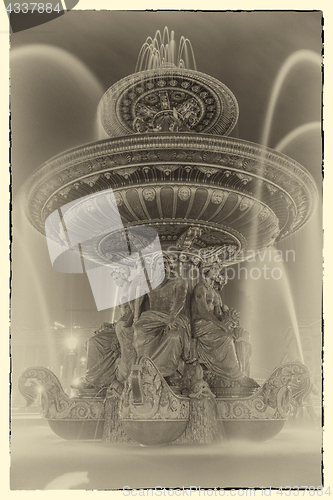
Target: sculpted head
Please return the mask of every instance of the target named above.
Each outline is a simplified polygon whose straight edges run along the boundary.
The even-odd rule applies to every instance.
[[[214,281],[215,277],[215,270],[212,268],[203,268],[202,271],[202,276],[203,280],[204,280],[210,283],[210,282]]]
[[[169,279],[172,274],[173,269],[174,265],[172,258],[165,252],[161,253],[160,252],[153,257],[152,266],[153,277],[154,281],[158,281],[161,282],[165,280]]]
[[[130,275],[130,270],[126,267],[122,267],[118,266],[120,267],[113,267],[110,272],[111,277],[112,277],[115,282],[120,288],[123,287],[126,282],[127,282]]]

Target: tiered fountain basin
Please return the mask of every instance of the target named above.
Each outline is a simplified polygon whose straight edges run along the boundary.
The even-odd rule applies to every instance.
[[[83,252],[87,258],[103,264],[110,264],[115,238],[110,223],[114,208],[106,193],[111,188],[124,226],[149,226],[157,231],[163,248],[167,248],[176,242],[187,229],[194,226],[203,230],[195,242],[196,248],[215,247],[227,244],[235,246],[239,255],[246,256],[247,251],[258,251],[291,234],[303,226],[313,212],[317,202],[317,189],[311,176],[300,164],[282,154],[246,141],[230,138],[181,132],[177,133],[143,134],[105,140],[68,151],[44,163],[29,179],[27,199],[27,213],[34,226],[45,235],[45,220],[56,211],[61,210],[68,231],[82,234]],[[59,228],[56,224],[49,233],[55,240],[59,241]],[[93,228],[93,237],[89,237],[89,228]]]
[[[299,230],[314,212],[318,198],[316,185],[307,170],[295,161],[280,153],[254,143],[227,137],[237,122],[238,106],[235,97],[225,85],[208,75],[173,65],[173,34],[164,58],[164,42],[158,50],[156,37],[148,47],[148,68],[120,80],[103,95],[99,107],[99,115],[104,129],[111,138],[67,151],[44,163],[28,180],[26,194],[26,211],[32,224],[55,245],[48,245],[53,268],[67,272],[88,272],[86,264],[111,267],[136,252],[142,261],[142,251],[158,241],[155,249],[164,250],[164,257],[175,251],[186,259],[190,254],[192,263],[210,267],[213,261],[205,258],[224,248],[220,262],[224,266],[239,262]],[[158,445],[171,442],[208,443],[221,437],[263,440],[274,437],[302,403],[311,386],[309,373],[306,367],[297,363],[288,363],[277,368],[262,386],[246,394],[216,394],[202,382],[201,391],[186,395],[176,395],[149,358],[140,360],[141,366],[133,379],[133,368],[122,393],[117,394],[110,385],[106,399],[70,398],[65,394],[58,379],[49,371],[39,367],[26,370],[19,379],[22,392],[27,398],[27,387],[32,383],[31,398],[37,394],[34,387],[42,386],[43,413],[56,433],[65,438],[79,439],[100,437],[102,422],[105,441],[120,442],[132,439],[142,444]],[[74,270],[72,254],[85,262],[80,271]],[[66,254],[68,266],[54,265]],[[132,381],[141,379],[138,388]],[[135,393],[141,386],[141,396]]]

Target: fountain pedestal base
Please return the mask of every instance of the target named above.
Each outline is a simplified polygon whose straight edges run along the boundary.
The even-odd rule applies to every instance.
[[[214,443],[223,438],[232,439],[239,438],[259,441],[270,439],[280,432],[286,421],[293,418],[304,404],[304,398],[310,393],[311,385],[309,370],[301,363],[287,363],[276,368],[266,382],[250,396],[236,397],[215,397],[210,391],[207,385],[202,386],[199,391],[189,396],[177,395],[173,392],[152,361],[148,358],[142,358],[139,364],[134,366],[136,385],[134,392],[130,378],[121,394],[111,387],[106,398],[71,398],[64,392],[58,379],[50,370],[40,367],[26,369],[22,374],[19,381],[19,387],[28,404],[32,404],[41,393],[42,416],[47,419],[52,430],[62,439],[101,439],[105,442],[116,443],[137,442],[144,445],[177,444],[207,444]]]

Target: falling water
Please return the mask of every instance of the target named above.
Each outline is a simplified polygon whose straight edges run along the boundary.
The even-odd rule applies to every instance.
[[[241,302],[238,306],[241,312],[241,325],[250,332],[252,341],[253,351],[251,366],[252,371],[251,375],[257,378],[266,378],[273,367],[279,364],[285,354],[284,347],[281,343],[288,328],[292,327],[294,333],[298,354],[297,358],[304,362],[297,317],[294,304],[292,291],[286,267],[281,252],[272,246],[262,253],[255,261],[243,263],[235,268],[236,274],[235,293],[242,298]],[[271,352],[268,360],[267,352]],[[232,272],[227,275],[232,277]],[[228,294],[228,286],[225,293]]]
[[[14,181],[22,175],[26,177],[42,163],[51,157],[73,147],[96,140],[96,133],[94,126],[97,105],[105,90],[90,69],[75,56],[68,51],[50,45],[38,44],[33,44],[13,49],[11,53],[13,126],[16,134]]]
[[[288,275],[284,262],[279,260],[274,257],[278,255],[277,249],[273,247],[273,256],[274,264],[281,272],[281,279],[275,281],[277,285],[280,288],[279,293],[282,297],[284,301],[285,305],[285,309],[289,317],[295,336],[300,358],[302,363],[304,364],[304,359],[301,341],[297,317],[294,305],[293,295],[292,294],[291,287]]]
[[[14,238],[14,251],[17,256],[15,259],[17,266],[15,266],[14,280],[21,281],[24,275],[29,285],[29,290],[33,292],[36,297],[36,304],[42,328],[47,328],[51,323],[51,317],[46,298],[45,292],[43,289],[43,273],[39,266],[36,266],[36,254],[41,255],[41,247],[42,242],[46,247],[46,242],[43,241],[43,236],[38,234],[35,230],[32,229],[25,213],[23,202],[16,199],[13,226],[15,231]],[[17,265],[24,266],[23,270],[19,271]],[[17,257],[24,255],[24,262]],[[15,314],[14,319],[14,325],[17,318]],[[15,287],[13,291],[15,299]]]
[[[282,65],[274,81],[270,97],[265,120],[263,130],[261,145],[267,146],[268,144],[274,115],[277,102],[288,76],[293,69],[300,63],[309,63],[321,66],[322,62],[321,56],[313,51],[307,50],[299,50],[290,55]]]
[[[282,65],[274,81],[270,97],[263,129],[261,143],[264,147],[268,146],[276,105],[280,96],[284,85],[288,77],[297,65],[302,63],[320,65],[322,61],[320,56],[313,51],[305,50],[300,50],[288,57]],[[300,357],[303,363],[303,356],[297,318],[295,310],[293,298],[287,272],[282,262],[280,262],[282,277],[278,284],[279,292],[283,297],[285,305],[285,310],[289,317],[295,335]],[[282,151],[301,135],[320,128],[320,122],[309,122],[296,128],[287,134],[277,145],[275,149]],[[263,291],[249,282],[254,280],[247,280],[246,285],[247,295],[253,296],[256,303],[260,302],[260,295]],[[258,226],[255,221],[252,222],[251,234],[254,239],[252,243],[254,248],[257,242]],[[247,318],[253,314],[249,305],[244,303],[241,307],[244,317]],[[261,199],[262,184],[258,184],[255,188],[254,194],[257,199]],[[261,170],[265,168],[264,166],[266,153],[265,148],[260,159]],[[263,175],[263,171],[259,171],[259,175]]]
[[[315,52],[308,50],[301,50],[295,52],[284,61],[274,81],[268,105],[262,133],[261,143],[263,147],[268,147],[269,140],[276,106],[284,85],[289,75],[296,66],[301,63],[308,63],[320,65],[322,61],[320,56]],[[282,141],[288,141],[287,144],[295,139],[299,135],[314,127],[318,127],[313,122],[303,125],[288,134]],[[263,149],[259,163],[261,166],[258,173],[261,177],[263,173],[266,154],[266,151]],[[262,184],[258,184],[255,188],[254,194],[257,199],[261,199]],[[257,234],[257,228],[253,226],[255,237]],[[281,151],[281,146],[282,145],[278,144],[280,149],[276,148]],[[285,142],[282,146],[285,147]]]
[[[102,125],[101,119],[98,112],[97,112],[95,120],[95,124],[94,131],[96,138],[97,142],[99,140],[108,139],[109,137],[109,136],[105,131]]]
[[[298,127],[297,127],[283,137],[276,145],[274,149],[282,153],[288,147],[297,139],[307,133],[315,131],[321,131],[321,124],[318,120],[314,122],[309,122]]]
[[[193,49],[190,41],[182,35],[179,44],[177,53],[177,44],[174,37],[175,35],[173,30],[169,35],[169,29],[165,27],[162,36],[160,30],[156,31],[154,38],[148,37],[142,46],[140,50],[135,70],[136,73],[145,70],[156,69],[166,64],[170,64],[180,68],[197,69]]]
[[[320,56],[315,52],[308,50],[301,50],[295,52],[284,61],[274,81],[268,105],[262,133],[261,143],[263,147],[268,147],[269,139],[271,131],[276,105],[284,85],[291,71],[300,63],[308,63],[320,65],[322,61]],[[316,126],[313,121],[309,123],[298,127],[282,140],[288,143],[282,142],[283,149],[289,143],[293,141],[298,135],[304,133]],[[259,161],[261,166],[258,173],[261,177],[263,173],[266,154],[264,148]],[[260,182],[255,188],[255,197],[261,200],[262,185]],[[257,236],[257,227],[253,227],[255,236]],[[277,150],[281,151],[281,145],[279,142]]]
[[[41,66],[41,75],[45,69],[45,61],[47,61],[49,68],[53,67],[63,79],[75,79],[79,82],[91,92],[93,98],[95,93],[99,96],[103,95],[104,90],[100,83],[94,74],[80,59],[70,52],[51,45],[41,44],[33,44],[16,48],[11,50],[11,62],[13,65],[17,61],[22,66],[31,64],[33,60],[39,59]],[[54,83],[59,85],[60,81]]]
[[[91,71],[76,57],[68,51],[45,44],[31,44],[11,50],[12,94],[12,105],[13,127],[15,131],[15,146],[13,158],[13,189],[18,189],[19,185],[46,159],[67,149],[97,139],[92,125],[98,102],[105,90]],[[45,237],[40,234],[31,226],[26,214],[26,207],[21,197],[25,198],[22,187],[21,193],[15,191],[13,202],[13,254],[12,315],[13,339],[18,346],[25,345],[24,334],[25,330],[44,332],[46,339],[45,345],[48,349],[46,365],[58,366],[57,360],[61,355],[52,330],[55,311],[59,310],[64,300],[63,295],[69,293],[64,284],[69,282],[62,276],[54,276],[47,250]],[[28,347],[25,354],[14,358],[13,377],[23,371],[26,363],[31,366],[35,364],[33,351]],[[54,295],[53,290],[60,290]],[[16,382],[12,389],[16,390]],[[38,356],[44,352],[40,350]]]

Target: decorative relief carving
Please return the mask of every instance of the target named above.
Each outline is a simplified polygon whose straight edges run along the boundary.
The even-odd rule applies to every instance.
[[[154,128],[149,123],[150,113],[160,113],[166,110],[175,110],[179,111],[178,106],[192,101],[200,110],[199,118],[196,114],[196,109],[190,111],[195,115],[188,116],[182,111],[182,117],[188,127],[195,132],[208,132],[219,134],[229,134],[238,119],[238,106],[235,98],[229,89],[220,82],[205,74],[188,70],[163,67],[157,74],[155,70],[150,70],[129,76],[116,83],[105,93],[100,104],[102,124],[110,136],[133,133],[133,117],[138,118],[137,114],[142,111],[141,106],[149,106],[145,114],[139,116],[147,127],[144,118],[148,117],[149,130]],[[116,101],[116,110],[113,108]],[[164,95],[162,100],[160,94]]]
[[[135,375],[139,377],[138,385],[136,388],[139,392],[140,403],[135,402],[137,395],[133,393],[133,387],[130,381],[126,383],[120,402],[119,413],[121,421],[132,420],[141,420],[145,419],[154,420],[189,420],[189,399],[185,397],[180,397],[174,394],[152,361],[148,358],[142,358],[138,367],[136,364],[133,368],[140,372]]]
[[[65,188],[60,191],[59,190],[59,195],[64,196],[62,197],[67,198],[68,195],[71,190],[72,186],[71,185]]]
[[[228,193],[224,191],[220,190],[214,190],[211,198],[211,202],[214,204],[221,204],[228,195]]]
[[[40,231],[44,231],[44,220],[52,211],[61,206],[63,196],[70,192],[77,197],[84,196],[86,192],[81,184],[85,184],[94,188],[100,176],[103,183],[110,179],[113,187],[121,187],[120,181],[115,173],[127,180],[138,183],[143,173],[138,164],[142,163],[143,168],[150,168],[153,176],[159,171],[169,177],[171,172],[179,169],[179,175],[188,183],[196,168],[205,175],[206,179],[214,174],[223,175],[218,182],[228,182],[228,187],[237,191],[237,185],[233,186],[234,178],[232,169],[242,165],[252,171],[257,167],[257,175],[263,175],[263,170],[255,160],[260,158],[260,147],[251,145],[243,141],[225,138],[217,140],[210,138],[187,135],[168,134],[161,136],[159,141],[153,136],[117,139],[95,146],[86,146],[79,152],[65,154],[61,157],[46,163],[37,174],[31,177],[31,189],[29,194],[30,218]],[[284,220],[287,203],[294,203],[299,208],[297,212],[289,211],[289,225],[281,224],[283,228],[282,237],[304,225],[316,202],[316,189],[310,176],[295,162],[273,152],[265,161],[272,163],[279,173],[276,181],[278,185],[274,186],[262,178],[255,178],[256,185],[260,182],[268,186],[268,190],[274,194],[276,188],[285,201],[279,205],[275,204],[274,211],[279,219]],[[129,167],[120,168],[110,167],[108,172],[103,171],[90,177],[82,177],[98,165],[94,159],[98,160],[99,169],[105,164],[119,165],[125,162]],[[86,155],[92,156],[95,154],[97,158],[79,163],[80,159]],[[211,162],[216,162],[215,166],[201,165],[208,157]],[[68,175],[68,171],[72,171],[72,182],[68,186]],[[167,164],[156,165],[156,160],[171,162]],[[232,148],[233,154],[222,152]],[[223,168],[229,163],[230,169]],[[215,195],[213,195],[212,204],[215,200]],[[244,184],[244,190],[249,188]]]
[[[266,220],[269,216],[270,215],[270,211],[268,207],[262,207],[262,208],[258,216],[259,220],[262,222]]]
[[[181,236],[178,240],[177,243],[177,247],[180,248],[185,251],[190,249],[194,243],[198,242],[197,241],[200,237],[202,233],[202,229],[198,227],[189,227]]]
[[[87,184],[92,187],[93,187],[98,180],[99,180],[100,176],[99,174],[87,178],[83,178],[82,181],[83,183]]]
[[[126,92],[120,97],[118,107],[118,112],[128,128],[140,133],[150,131],[156,132],[163,131],[167,131],[171,132],[179,130],[186,130],[195,129],[195,127],[204,116],[206,126],[210,124],[212,119],[216,119],[216,111],[218,107],[214,106],[216,99],[208,88],[205,92],[201,92],[200,96],[194,94],[189,90],[193,82],[189,79],[186,79],[186,75],[182,75],[180,82],[168,74],[166,69],[165,78],[155,77],[145,84],[145,88],[141,86],[131,86],[139,96],[138,98],[132,90]],[[179,90],[175,90],[177,86],[180,86]],[[206,109],[208,103],[210,110]]]
[[[76,399],[72,399],[66,395],[58,379],[50,370],[40,367],[33,367],[25,370],[21,375],[19,379],[19,389],[21,393],[25,398],[29,407],[36,399],[41,388],[42,416],[48,419],[104,419],[104,401],[97,398]]]
[[[249,198],[243,197],[240,202],[239,209],[240,211],[244,211],[252,207],[255,201]]]
[[[186,186],[183,186],[178,189],[178,196],[181,201],[186,201],[190,198],[191,194],[191,190],[190,188]]]
[[[155,189],[151,187],[146,187],[148,188],[144,188],[142,192],[143,196],[146,201],[152,201],[155,199],[156,195]]]
[[[117,206],[121,206],[123,203],[123,201],[122,196],[120,192],[114,192],[114,196]]]
[[[208,177],[209,177],[214,174],[218,172],[220,170],[217,168],[205,166],[199,166],[199,164],[196,168],[206,175]]]
[[[205,150],[202,154],[202,160],[210,164],[215,164],[220,162],[220,161],[223,157],[221,154],[221,153],[206,151]]]
[[[131,163],[132,161],[132,156],[129,152],[125,152],[121,154],[115,154],[112,159],[116,164],[121,165],[127,165]]]
[[[267,381],[251,397],[234,399],[222,398],[216,398],[220,419],[284,419],[289,418],[295,406],[299,405],[309,392],[311,387],[310,375],[308,370],[304,365],[297,363],[290,363],[280,366],[275,369]]]
[[[177,151],[174,149],[166,148],[168,149],[162,148],[164,149],[157,150],[156,153],[157,156],[160,161],[174,161],[177,155]]]
[[[118,169],[116,171],[117,174],[126,178],[126,179],[138,169],[138,167],[130,167],[126,168]]]
[[[267,188],[271,195],[275,194],[278,190],[279,189],[271,184],[267,183]]]
[[[242,183],[246,185],[246,184],[252,180],[252,177],[250,176],[239,173],[236,174],[238,178],[242,180]]]
[[[171,172],[172,172],[178,169],[179,167],[179,165],[175,165],[169,164],[171,165],[156,165],[156,168],[162,172],[167,176],[169,176]]]

